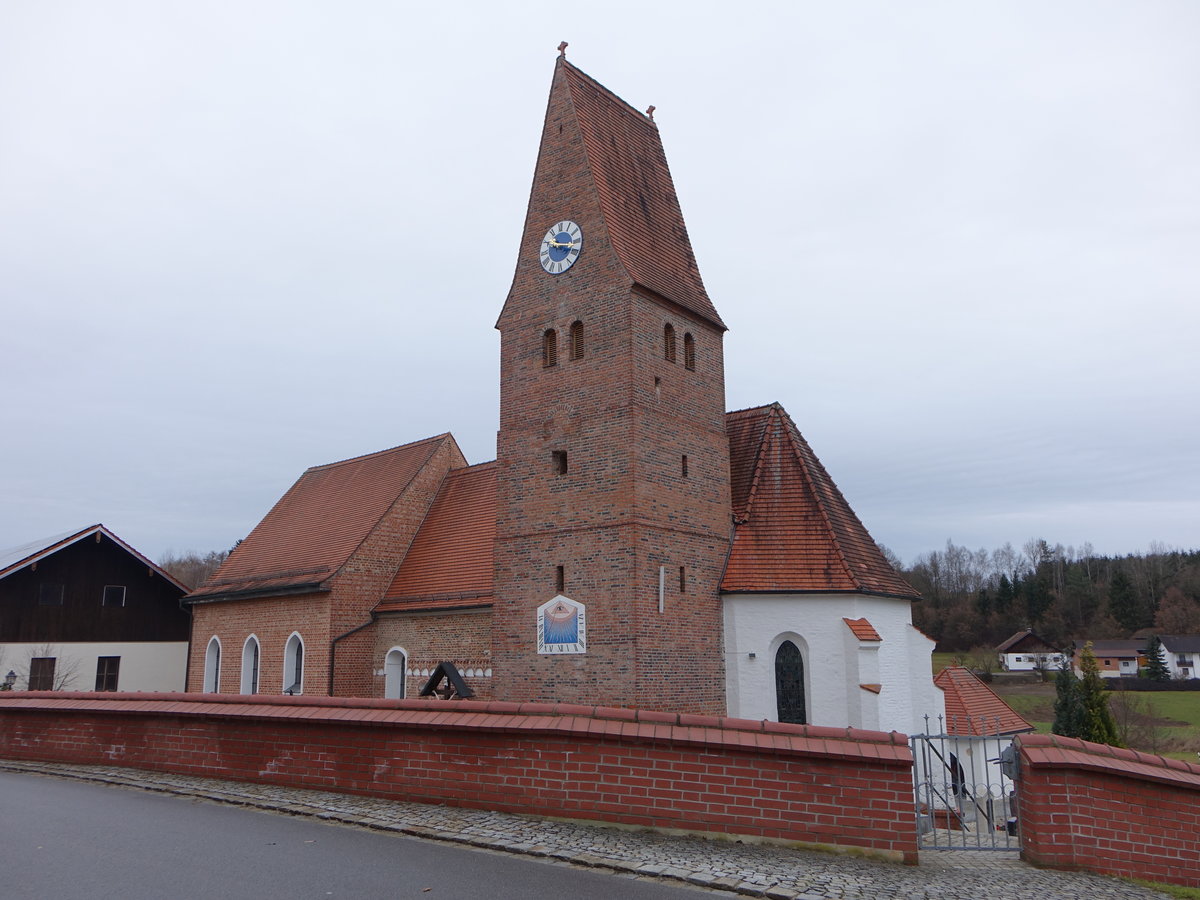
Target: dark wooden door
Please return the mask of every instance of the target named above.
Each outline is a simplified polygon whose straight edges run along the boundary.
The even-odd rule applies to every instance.
[[[801,724],[806,724],[806,710],[803,660],[800,651],[796,645],[790,641],[786,641],[778,648],[775,663],[778,721],[783,722]]]

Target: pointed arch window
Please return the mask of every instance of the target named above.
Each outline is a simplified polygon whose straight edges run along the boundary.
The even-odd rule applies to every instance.
[[[667,323],[664,327],[663,339],[664,353],[665,360],[672,363],[676,362],[676,349],[675,330],[671,324]]]
[[[786,723],[807,724],[804,668],[803,658],[800,649],[791,640],[786,640],[780,646],[776,654],[775,667],[778,722]]]
[[[260,646],[257,637],[252,634],[246,640],[243,647],[240,689],[241,694],[254,694],[258,692],[259,680]]]
[[[693,336],[689,333],[685,333],[684,338],[684,364],[686,369],[690,371],[695,371],[695,342]]]
[[[208,643],[205,655],[203,686],[203,691],[207,693],[218,693],[220,689],[220,677],[221,645],[219,640],[214,634]]]
[[[303,678],[304,646],[302,638],[297,632],[293,632],[287,642],[285,649],[283,691],[287,694],[303,694]]]
[[[570,326],[569,337],[569,356],[571,360],[578,360],[583,358],[584,354],[584,327],[582,322],[577,320]]]
[[[555,329],[549,329],[544,332],[542,344],[543,362],[543,367],[551,367],[557,365],[557,337]]]

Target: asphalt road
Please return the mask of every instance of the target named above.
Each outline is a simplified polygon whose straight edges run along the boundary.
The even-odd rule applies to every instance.
[[[5,825],[0,841],[0,899],[57,898],[68,900],[199,898],[419,898],[423,900],[499,900],[560,897],[575,900],[618,898],[634,900],[687,900],[713,896],[713,892],[547,863],[283,815],[131,790],[0,771],[0,819]]]

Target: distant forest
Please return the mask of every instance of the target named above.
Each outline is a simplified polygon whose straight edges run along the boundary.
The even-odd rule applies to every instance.
[[[1130,638],[1149,629],[1161,634],[1200,634],[1200,550],[1182,551],[1152,544],[1149,553],[1112,557],[1095,555],[1089,543],[1079,548],[1031,539],[1019,551],[1009,544],[994,550],[971,550],[948,541],[944,549],[923,554],[907,567],[886,546],[881,548],[889,560],[922,597],[913,607],[914,625],[938,642],[938,650],[967,652],[979,648],[992,648],[1016,632],[1029,627],[1053,645],[1066,647],[1074,639]]]

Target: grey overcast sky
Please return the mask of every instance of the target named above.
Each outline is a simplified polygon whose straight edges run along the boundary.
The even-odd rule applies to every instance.
[[[494,458],[498,410],[498,314],[512,277],[557,44],[568,39],[570,60],[641,110],[653,103],[703,277],[725,322],[728,408],[782,402],[875,538],[908,560],[949,540],[975,548],[1038,538],[1114,553],[1200,546],[1200,2],[993,2],[583,3],[215,2],[4,0],[0,20],[0,548],[102,522],[147,555],[226,548],[246,535],[305,468],[452,431],[472,463]]]

